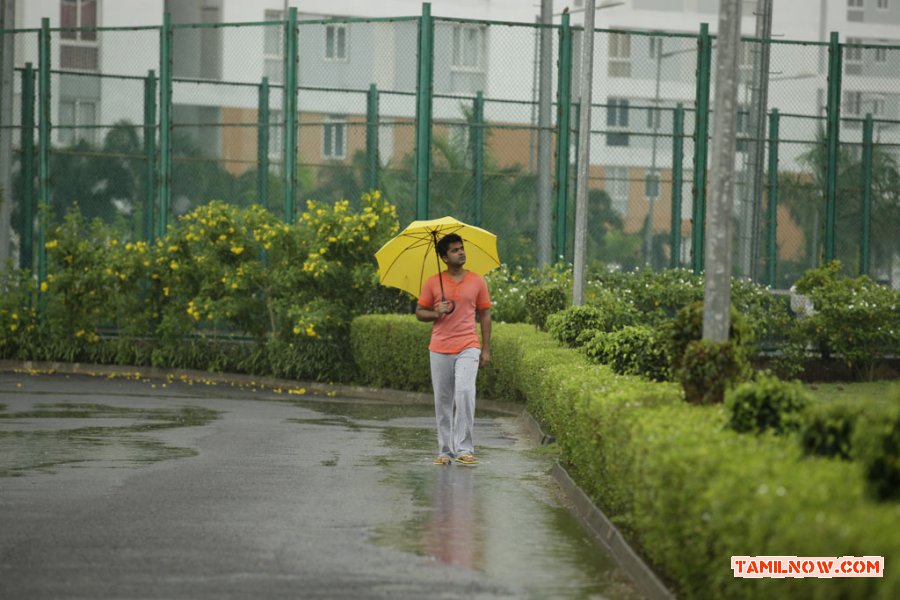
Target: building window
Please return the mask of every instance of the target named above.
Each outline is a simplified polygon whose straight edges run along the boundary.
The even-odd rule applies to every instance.
[[[346,158],[347,128],[345,118],[341,116],[329,116],[327,121],[323,127],[323,149],[322,154],[323,158],[336,160]]]
[[[878,47],[874,49],[875,61],[881,63],[887,62],[887,48]]]
[[[750,110],[749,105],[739,104],[736,119],[736,152],[746,152],[748,147],[748,138],[750,134],[750,129],[749,125],[750,117]]]
[[[885,116],[885,109],[886,103],[884,97],[877,96],[866,100],[871,107],[871,113],[874,117]]]
[[[844,114],[850,116],[858,116],[861,114],[862,100],[862,96],[861,92],[855,91],[846,91],[843,93],[842,106]]]
[[[93,101],[77,100],[60,100],[58,122],[59,127],[57,139],[60,145],[70,146],[83,141],[93,146],[96,136],[96,105]]]
[[[95,28],[98,26],[98,11],[97,0],[60,0],[60,22],[61,28],[79,28],[79,31],[72,30],[60,32],[60,67],[66,69],[89,71],[94,71],[98,69],[98,34]]]
[[[628,167],[615,167],[609,166],[604,169],[605,176],[604,179],[604,188],[611,200],[611,208],[623,217],[627,216],[629,201],[629,171]]]
[[[844,70],[846,74],[855,75],[862,75],[863,48],[859,45],[863,42],[858,38],[851,38],[847,37],[846,44],[844,50]]]
[[[661,125],[661,109],[657,106],[655,107],[651,106],[646,109],[647,119],[647,128],[651,130],[656,130],[660,129]]]
[[[284,25],[282,23],[277,25],[268,25],[264,27],[264,73],[271,83],[279,83],[283,81],[284,65]],[[266,22],[283,21],[284,17],[283,12],[267,10],[264,14],[264,18]]]
[[[483,26],[477,26],[458,24],[453,27],[453,49],[452,66],[455,70],[484,71],[486,48],[486,32]]]
[[[652,59],[658,59],[661,55],[663,51],[663,38],[659,37],[649,37],[649,57]]]
[[[863,6],[864,0],[848,0],[847,4],[849,9],[850,8],[863,8]],[[879,0],[880,4],[881,0]]]
[[[329,61],[348,61],[348,29],[346,24],[332,24],[325,27],[325,59]]]
[[[268,131],[269,141],[268,150],[269,158],[273,160],[280,161],[283,157],[282,155],[284,147],[284,124],[282,120],[282,112],[279,110],[269,110],[269,126]]]
[[[609,33],[609,54],[608,75],[611,77],[631,77],[631,39],[630,34],[624,33]]]
[[[629,103],[627,99],[621,98],[609,97],[607,105],[607,127],[612,130],[628,128],[629,123]],[[627,146],[629,143],[629,134],[622,132],[610,131],[607,135],[607,146]]]
[[[877,8],[880,10],[888,10],[889,8],[889,0],[878,0],[877,3]]]

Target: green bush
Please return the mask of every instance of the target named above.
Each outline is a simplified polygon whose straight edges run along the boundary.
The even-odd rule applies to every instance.
[[[510,323],[523,323],[528,322],[528,309],[526,305],[526,294],[533,286],[537,285],[532,277],[523,270],[521,266],[510,269],[505,264],[492,271],[485,276],[492,302],[491,313],[492,321]]]
[[[668,381],[671,377],[670,366],[671,362],[666,341],[662,337],[659,330],[644,326],[626,326],[618,330],[608,333],[596,330],[593,336],[586,341],[581,349],[592,361],[608,365],[617,373],[627,375],[639,375],[655,381]]]
[[[815,313],[802,320],[802,326],[809,341],[825,355],[832,353],[842,359],[862,377],[872,380],[879,360],[886,355],[895,354],[900,346],[900,291],[878,284],[865,275],[854,279],[839,275],[840,263],[836,261],[828,265],[809,271],[797,281],[796,287],[799,292],[808,295],[812,301]]]
[[[814,403],[803,416],[800,432],[800,444],[806,454],[837,457],[843,459],[851,459],[853,434],[860,417],[865,413],[875,409],[873,403],[854,399]]]
[[[682,358],[680,366],[675,373],[685,392],[685,400],[695,404],[718,404],[723,402],[726,391],[747,376],[748,365],[732,342],[711,342],[704,340],[689,342]]]
[[[678,311],[674,320],[664,325],[663,328],[667,333],[673,372],[677,372],[681,368],[684,355],[689,343],[703,339],[703,301],[697,301],[683,307]],[[730,319],[729,338],[741,359],[747,359],[749,352],[747,348],[750,342],[750,336],[747,331],[743,319],[732,305],[730,312]]]
[[[804,457],[795,441],[770,435],[744,436],[727,429],[727,411],[721,406],[694,406],[683,402],[679,386],[615,374],[608,366],[591,364],[585,356],[556,344],[550,336],[524,324],[499,324],[493,334],[494,364],[480,373],[479,396],[498,393],[507,399],[525,399],[530,413],[543,422],[556,438],[564,464],[584,491],[607,513],[683,598],[895,598],[900,590],[900,572],[888,570],[884,578],[736,580],[730,568],[730,557],[738,552],[749,555],[783,555],[785,547],[798,556],[831,556],[839,549],[840,554],[885,556],[886,561],[900,560],[900,539],[896,535],[896,506],[868,500],[857,464]],[[358,318],[374,320],[372,337],[379,339],[378,324],[385,328],[401,326],[394,316]],[[401,336],[402,347],[381,346],[382,353],[405,355],[410,342]],[[411,317],[404,317],[401,325],[414,330],[422,326]]]
[[[893,405],[883,406],[878,410],[868,411],[862,415],[854,433],[852,442],[854,459],[861,463],[870,493],[880,500],[900,500],[900,393]]]
[[[809,404],[810,399],[799,383],[787,383],[775,377],[762,375],[757,380],[741,384],[726,394],[726,405],[730,417],[729,426],[737,432],[758,434],[769,431],[779,434],[798,429],[801,423],[801,416]]]
[[[611,332],[619,329],[631,323],[632,308],[628,305],[624,305],[613,302],[606,302],[599,305],[585,305],[567,308],[550,316],[547,320],[547,329],[554,338],[566,345],[572,347],[580,346],[593,336],[593,331]]]
[[[537,287],[527,290],[525,297],[525,303],[529,319],[540,329],[545,329],[547,320],[549,316],[566,308],[567,302],[567,296],[565,290],[558,286],[554,285],[548,285]]]
[[[606,331],[605,324],[605,319],[602,311],[596,307],[587,305],[568,308],[552,315],[547,320],[546,327],[551,336],[567,346],[574,347],[578,339],[584,332],[601,331]]]
[[[363,381],[373,386],[416,391],[431,391],[430,367],[428,347],[432,328],[429,324],[417,321],[413,315],[360,316],[352,321],[350,335],[352,354]]]

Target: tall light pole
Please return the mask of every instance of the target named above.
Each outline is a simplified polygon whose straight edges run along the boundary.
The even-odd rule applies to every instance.
[[[577,178],[578,183],[576,195],[573,282],[573,306],[581,306],[584,302],[584,294],[586,251],[588,178],[590,163],[590,134],[593,68],[594,10],[595,12],[595,0],[586,0],[582,45],[583,51],[582,67],[580,81],[580,99]]]
[[[12,178],[12,134],[14,58],[14,36],[9,32],[0,36],[0,270],[5,270],[10,253],[12,205],[13,201]],[[15,26],[15,0],[0,0],[0,29],[12,30]]]
[[[663,37],[657,37],[658,42],[656,46],[656,76],[654,102],[652,110],[653,135],[652,139],[651,166],[645,182],[645,193],[648,203],[647,227],[645,233],[645,263],[652,267],[652,254],[653,226],[655,201],[660,189],[659,183],[660,179],[657,170],[657,156],[658,134],[661,116],[660,105],[661,66],[664,56],[662,50]]]
[[[587,202],[589,182],[590,156],[590,136],[593,65],[594,14],[596,10],[618,6],[624,3],[620,1],[606,2],[597,7],[594,0],[585,0],[582,49],[583,53],[580,82],[580,98],[578,152],[577,187],[575,207],[575,222],[573,284],[573,306],[581,306],[584,302],[584,289],[586,260]],[[565,218],[565,215],[558,215],[558,218]]]
[[[708,233],[705,250],[706,262],[703,325],[703,339],[714,342],[728,341],[730,325],[732,242],[732,218],[735,168],[734,163],[736,144],[736,109],[738,82],[738,55],[741,25],[741,0],[720,0],[715,97],[715,110],[713,114],[712,153],[712,170],[710,182],[711,201],[707,215],[706,229]]]
[[[552,137],[551,133],[552,91],[552,0],[541,0],[541,10],[539,30],[540,50],[538,89],[538,151],[537,160],[538,182],[537,251],[537,262],[539,267],[548,266],[552,261],[552,224],[553,218],[551,166],[552,162]]]
[[[764,175],[766,116],[768,112],[769,78],[771,47],[769,41],[771,37],[773,5],[772,0],[757,0],[756,19],[756,37],[760,48],[754,60],[753,92],[749,128],[754,139],[752,146],[752,156],[753,174],[749,207],[750,246],[745,259],[748,263],[749,270],[743,272],[756,282],[758,273],[759,241],[761,234],[762,195]]]

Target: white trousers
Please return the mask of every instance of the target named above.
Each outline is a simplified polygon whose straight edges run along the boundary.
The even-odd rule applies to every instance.
[[[476,381],[481,351],[476,348],[469,348],[457,354],[445,354],[430,352],[430,363],[435,402],[435,409],[438,439],[438,452],[440,456],[452,457],[467,454],[474,454],[473,434],[476,392]]]

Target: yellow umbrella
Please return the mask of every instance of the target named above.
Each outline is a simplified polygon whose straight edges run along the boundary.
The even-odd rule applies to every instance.
[[[500,266],[495,235],[481,228],[466,224],[450,216],[437,219],[413,222],[376,252],[375,256],[379,266],[379,277],[382,285],[399,288],[417,297],[421,292],[423,283],[430,277],[446,269],[446,264],[438,257],[435,246],[438,241],[447,234],[455,233],[462,238],[466,256],[465,269],[483,275]]]

